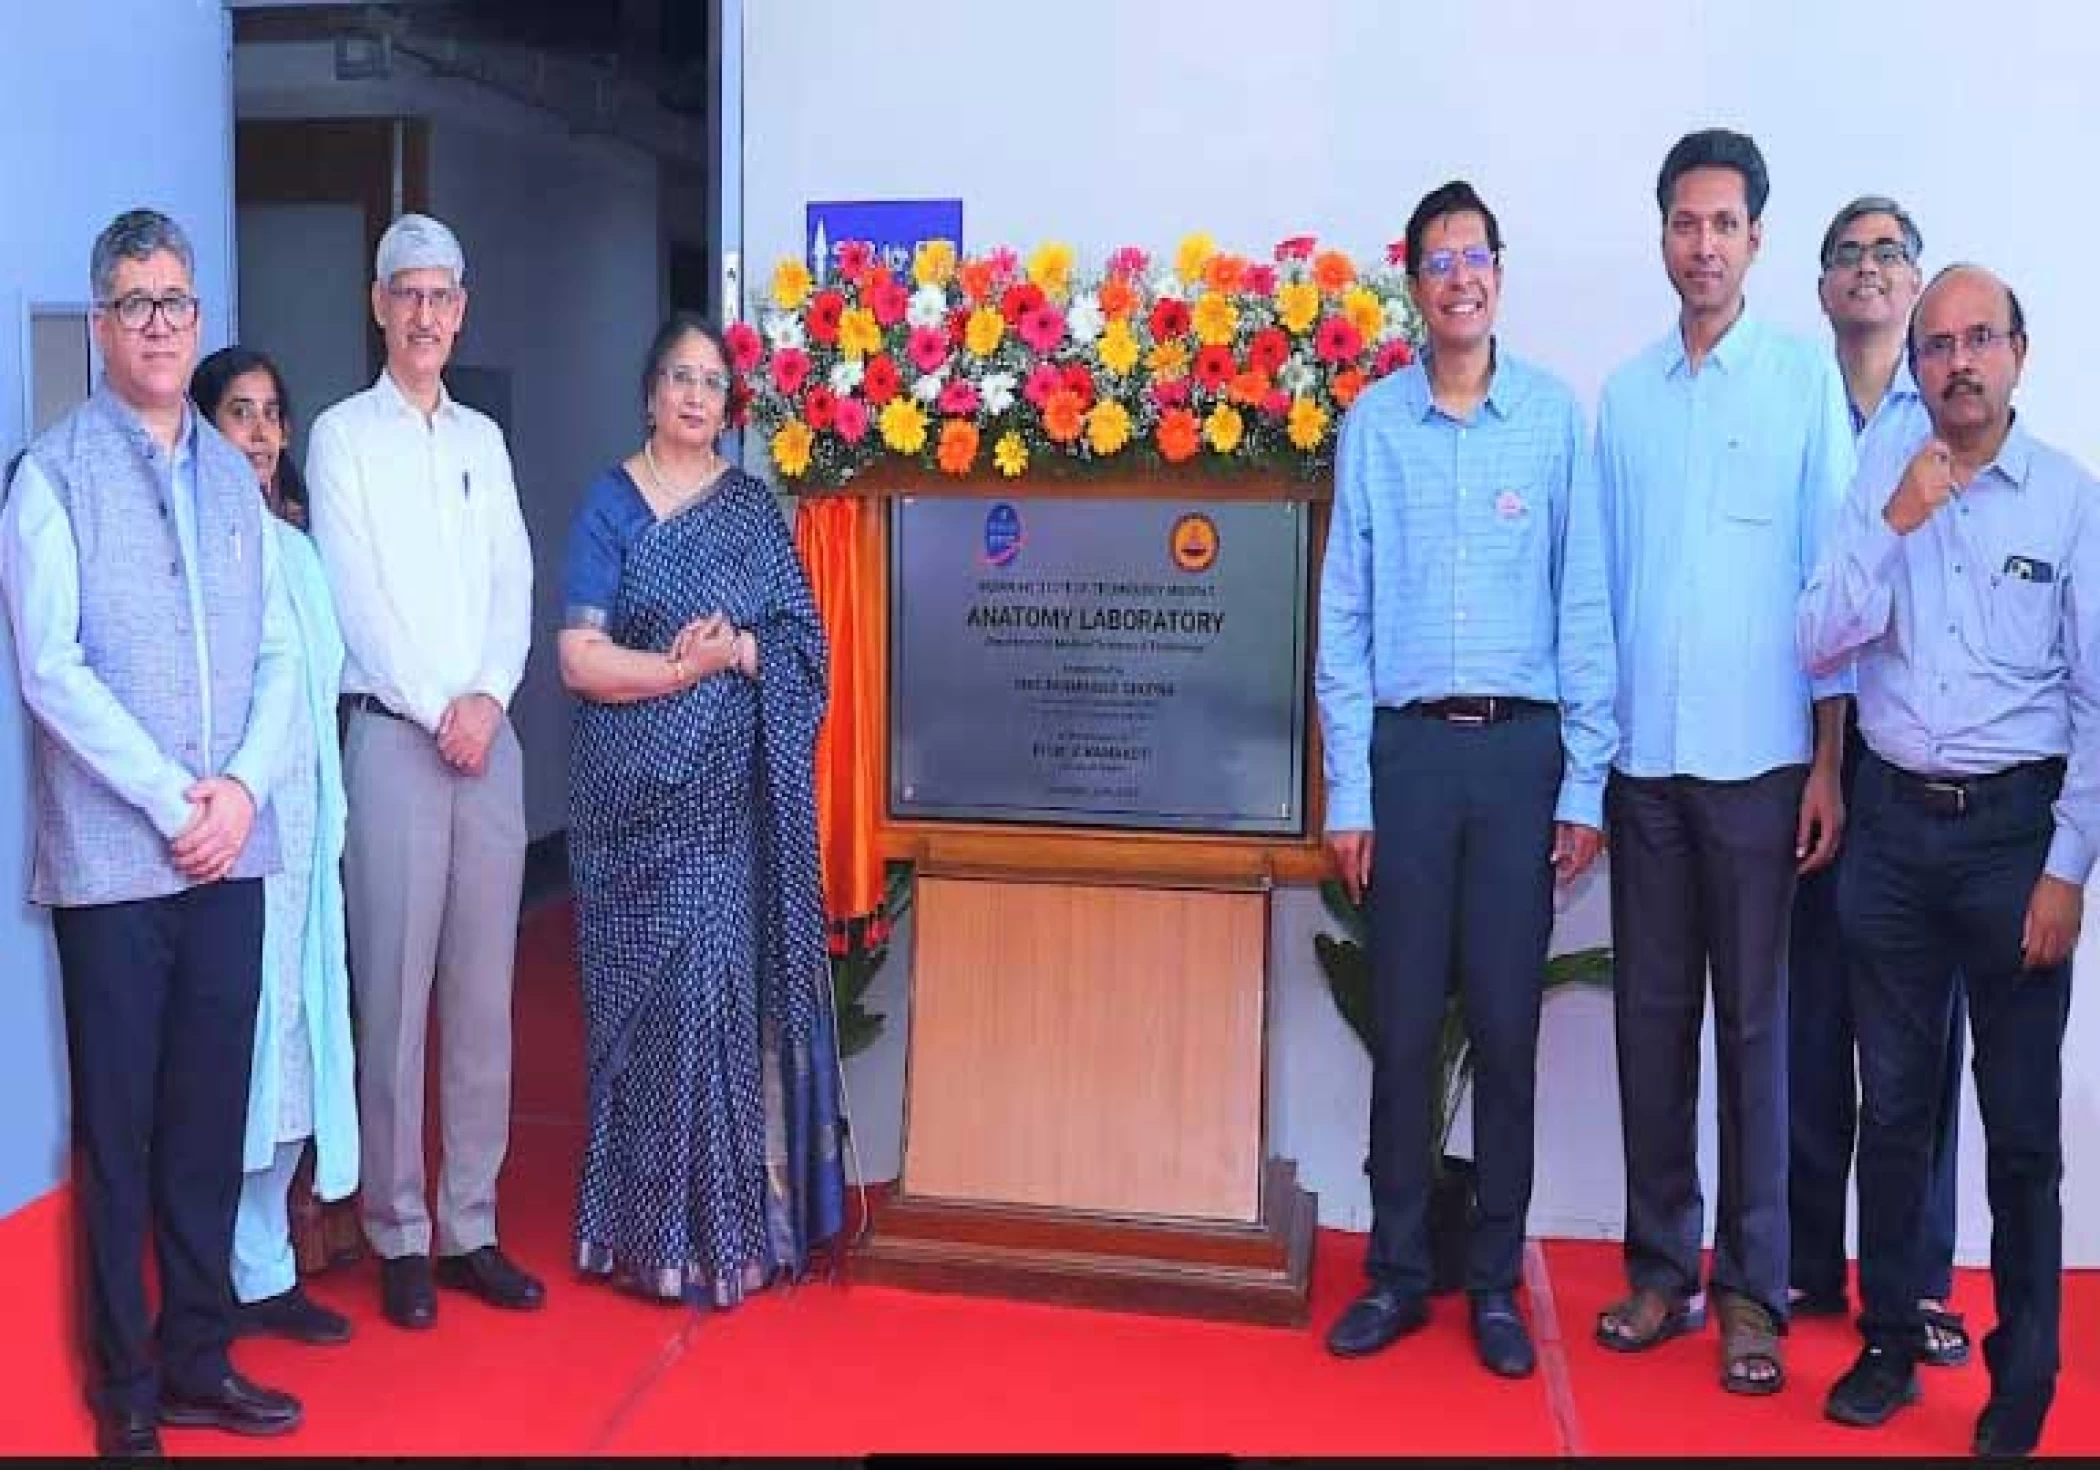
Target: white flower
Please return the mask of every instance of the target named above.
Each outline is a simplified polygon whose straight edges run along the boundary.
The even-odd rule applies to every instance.
[[[1317,373],[1311,363],[1306,360],[1302,353],[1294,353],[1279,371],[1277,380],[1280,388],[1294,396],[1303,396],[1309,394],[1317,382]]]
[[[1151,285],[1151,294],[1156,299],[1186,300],[1186,288],[1184,284],[1171,268],[1163,268],[1156,273]]]
[[[832,366],[829,373],[828,382],[833,393],[841,397],[849,395],[860,387],[865,373],[864,362],[857,360],[842,360]]]
[[[937,400],[945,385],[948,371],[947,366],[919,377],[912,385],[910,396],[921,403],[932,404]]]
[[[907,308],[906,319],[911,326],[919,328],[939,327],[945,325],[947,308],[946,295],[941,287],[926,284],[913,292]]]
[[[788,349],[800,350],[806,346],[806,336],[801,318],[793,314],[779,311],[770,311],[762,319],[762,328],[770,346],[776,352]]]
[[[1085,291],[1074,298],[1067,313],[1067,329],[1073,341],[1083,346],[1092,344],[1102,333],[1107,320],[1100,306],[1097,293]]]
[[[978,383],[984,413],[988,416],[995,417],[1005,413],[1014,403],[1017,380],[1014,374],[1003,372],[993,372],[985,375]]]
[[[1398,298],[1386,301],[1381,329],[1376,340],[1382,344],[1406,335],[1410,320],[1408,304]]]

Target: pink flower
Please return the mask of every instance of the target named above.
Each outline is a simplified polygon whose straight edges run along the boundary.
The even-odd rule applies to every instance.
[[[1400,267],[1405,266],[1407,255],[1407,250],[1405,238],[1389,243],[1386,249],[1386,260],[1389,265]]]
[[[1021,318],[1017,330],[1024,342],[1038,354],[1046,354],[1055,348],[1064,336],[1066,324],[1063,314],[1055,307],[1046,303],[1030,311]]]
[[[994,250],[988,259],[993,271],[995,282],[1002,286],[1016,276],[1019,266],[1019,257],[1014,249],[1002,246]]]
[[[850,444],[857,444],[866,436],[869,426],[869,416],[865,402],[857,396],[840,397],[834,406],[833,427],[842,440]]]
[[[1031,404],[1039,409],[1047,402],[1048,397],[1063,386],[1061,375],[1056,367],[1047,363],[1039,365],[1030,372],[1023,386],[1023,397]]]
[[[850,240],[837,243],[835,248],[840,275],[849,282],[857,283],[870,267],[874,256],[874,247],[870,241]]]
[[[938,328],[914,328],[909,336],[907,354],[921,373],[932,373],[945,361],[949,352],[949,340],[946,331]]]
[[[1108,257],[1106,272],[1112,276],[1136,277],[1141,275],[1148,269],[1149,257],[1145,251],[1136,246],[1125,246],[1119,248]]]
[[[1375,358],[1372,373],[1374,377],[1382,377],[1412,362],[1413,352],[1411,344],[1405,338],[1396,338],[1381,347]]]
[[[1360,332],[1345,316],[1330,316],[1321,322],[1316,332],[1315,343],[1316,354],[1321,361],[1332,364],[1353,360],[1361,351],[1363,344]]]
[[[1153,402],[1162,412],[1187,406],[1190,395],[1190,381],[1186,376],[1170,379],[1158,379],[1151,384],[1150,391]]]
[[[1266,264],[1257,264],[1249,267],[1243,278],[1242,285],[1246,291],[1259,296],[1269,296],[1276,290],[1278,275],[1274,267]]]
[[[1265,417],[1280,419],[1287,415],[1291,404],[1290,395],[1281,389],[1273,389],[1261,399],[1260,410]]]
[[[974,416],[980,405],[980,396],[975,385],[966,379],[957,378],[948,382],[943,388],[937,399],[937,409],[941,414],[962,417]]]
[[[909,293],[894,278],[877,282],[869,293],[869,306],[878,323],[885,327],[893,326],[905,317],[909,304]]]
[[[730,352],[732,366],[739,375],[747,374],[757,367],[762,355],[763,343],[756,329],[746,322],[739,321],[730,325],[725,334],[725,340]]]
[[[1316,237],[1307,235],[1291,237],[1284,240],[1275,247],[1274,259],[1279,262],[1290,260],[1308,260],[1313,253],[1316,245]]]
[[[793,348],[783,348],[775,352],[771,365],[773,380],[776,388],[783,396],[792,396],[798,391],[808,376],[811,362],[804,351]]]

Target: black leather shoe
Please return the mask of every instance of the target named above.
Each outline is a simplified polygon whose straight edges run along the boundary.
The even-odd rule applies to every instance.
[[[352,1328],[348,1319],[319,1305],[295,1285],[284,1293],[240,1306],[235,1320],[239,1336],[273,1335],[310,1345],[332,1346],[347,1343],[352,1337]]]
[[[464,1254],[440,1258],[435,1269],[439,1285],[472,1293],[491,1305],[510,1310],[535,1310],[544,1305],[545,1293],[541,1282],[518,1268],[493,1244]]]
[[[1350,1305],[1330,1330],[1325,1341],[1329,1351],[1339,1357],[1357,1357],[1374,1353],[1427,1324],[1429,1313],[1425,1298],[1382,1285],[1374,1285]]]
[[[201,1393],[177,1394],[164,1388],[160,1405],[160,1422],[166,1426],[215,1428],[248,1436],[274,1436],[296,1429],[302,1419],[302,1408],[297,1398],[258,1385],[230,1371],[218,1384]]]
[[[1857,1427],[1879,1427],[1899,1409],[1918,1401],[1921,1391],[1914,1362],[1879,1345],[1866,1347],[1846,1374],[1833,1386],[1825,1402],[1825,1416],[1833,1421]]]
[[[1507,1292],[1474,1294],[1470,1300],[1470,1321],[1478,1360],[1491,1372],[1507,1378],[1529,1377],[1536,1365],[1535,1351],[1527,1330],[1517,1311],[1512,1294]]]
[[[98,1413],[96,1425],[96,1454],[104,1459],[163,1458],[163,1451],[158,1432],[158,1417],[154,1412],[131,1409]]]
[[[383,1259],[381,1277],[383,1314],[396,1326],[411,1330],[427,1329],[435,1325],[436,1301],[429,1258],[419,1255]]]
[[[1987,1402],[1979,1417],[1972,1442],[1972,1453],[1978,1457],[2021,1458],[2032,1456],[2037,1447],[2047,1410],[1995,1398]]]

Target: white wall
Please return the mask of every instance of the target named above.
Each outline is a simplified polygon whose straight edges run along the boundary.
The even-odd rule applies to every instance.
[[[11,120],[0,132],[0,375],[0,465],[12,457],[24,440],[24,316],[30,303],[86,301],[88,257],[95,235],[123,209],[147,204],[173,215],[189,235],[197,256],[197,289],[203,300],[202,345],[208,349],[224,341],[230,293],[230,143],[225,20],[217,0],[76,0],[64,6],[9,5],[6,44],[0,44],[0,90]],[[11,639],[0,639],[0,1118],[0,1216],[53,1186],[65,1173],[65,1052],[55,959],[46,916],[25,901],[31,835],[26,717],[19,702]]]
[[[1197,228],[1246,253],[1307,231],[1366,255],[1400,235],[1415,199],[1449,177],[1469,177],[1498,211],[1509,246],[1501,328],[1506,342],[1565,376],[1588,403],[1614,364],[1668,329],[1675,303],[1659,265],[1654,176],[1667,147],[1687,130],[1720,123],[1759,140],[1775,181],[1750,301],[1766,317],[1821,336],[1814,253],[1829,215],[1857,193],[1895,193],[1919,218],[1929,266],[1968,257],[1998,268],[2023,296],[2035,342],[2019,401],[2036,432],[2100,467],[2100,417],[2087,412],[2093,379],[2079,364],[2100,337],[2100,302],[2084,260],[2100,230],[2100,198],[2083,183],[2100,125],[2100,14],[2073,0],[1913,0],[1895,11],[1806,0],[1483,0],[1457,9],[1368,0],[1148,0],[1068,0],[989,24],[973,0],[804,0],[748,7],[744,34],[746,278],[761,289],[772,260],[800,252],[804,202],[814,198],[963,197],[969,247],[1066,239],[1094,261],[1125,242],[1163,251]],[[1299,1164],[1331,1224],[1367,1223],[1362,1158],[1368,1067],[1322,990],[1309,939],[1322,920],[1316,894],[1296,890],[1276,903],[1272,1141]],[[1543,1028],[1536,1230],[1549,1234],[1616,1235],[1623,1213],[1608,999],[1578,994],[1555,998]],[[2100,1009],[2080,996],[2067,1043],[2066,1259],[2100,1266],[2100,1081],[2078,1063],[2100,1049]],[[1989,1230],[1973,1109],[1964,1147],[1961,1240],[1965,1260],[1982,1260]],[[1594,942],[1607,929],[1603,883],[1593,881],[1563,917],[1555,947]],[[896,1068],[873,1057],[857,1060],[864,1120]],[[1705,1114],[1711,1179],[1711,1077]]]
[[[468,315],[453,362],[509,373],[512,417],[509,444],[535,557],[534,638],[525,680],[511,708],[524,751],[527,829],[535,840],[565,827],[570,705],[555,662],[563,552],[574,507],[590,480],[640,443],[639,371],[662,308],[658,167],[653,158],[610,138],[575,135],[551,116],[464,81],[430,80],[406,60],[388,81],[337,82],[325,44],[243,46],[235,64],[236,107],[241,118],[420,116],[431,121],[431,209],[459,234],[467,257]],[[274,214],[270,233],[242,243],[244,270],[309,283],[311,271],[294,255],[260,268],[254,257],[285,233]],[[353,301],[361,331],[371,262],[364,262]],[[303,398],[308,421],[326,400]],[[357,380],[365,381],[360,337]]]

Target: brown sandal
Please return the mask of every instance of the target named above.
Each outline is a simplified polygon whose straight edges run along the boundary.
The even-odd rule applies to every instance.
[[[1742,1395],[1769,1395],[1779,1392],[1786,1380],[1779,1333],[1774,1319],[1764,1307],[1749,1298],[1729,1294],[1718,1298],[1716,1305],[1720,1326],[1723,1389]]]
[[[1705,1320],[1704,1308],[1683,1299],[1669,1296],[1657,1288],[1643,1286],[1598,1316],[1595,1335],[1599,1344],[1618,1352],[1640,1352],[1702,1327]]]

